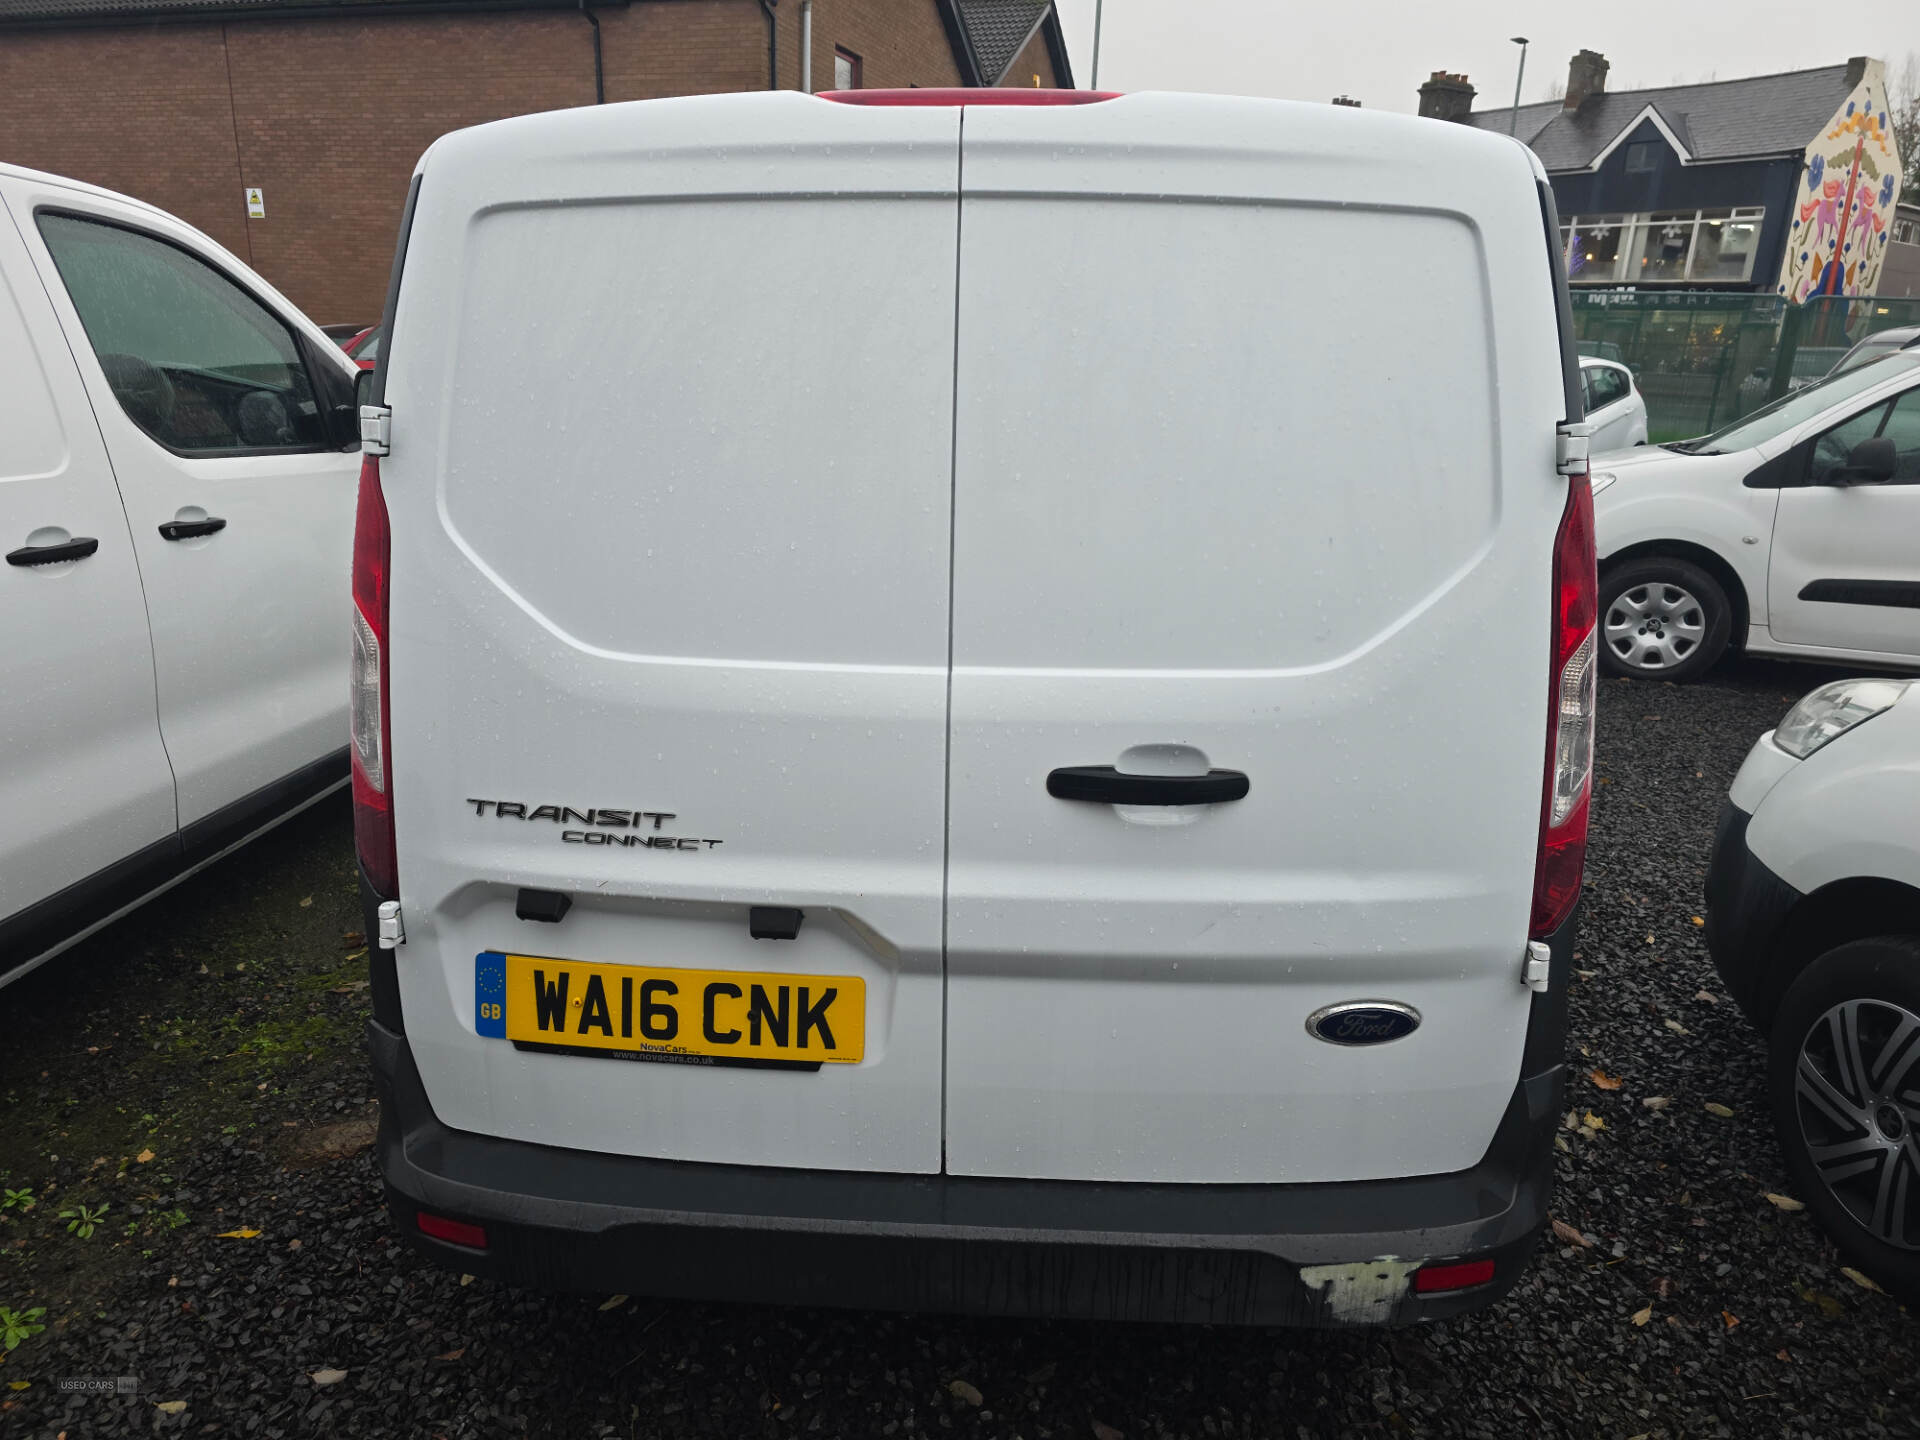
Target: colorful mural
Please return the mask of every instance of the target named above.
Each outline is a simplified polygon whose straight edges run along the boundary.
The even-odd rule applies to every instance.
[[[1778,292],[1798,304],[1819,295],[1871,295],[1877,286],[1900,189],[1901,166],[1889,118],[1882,63],[1870,61],[1863,79],[1804,154],[1802,187],[1796,194]]]

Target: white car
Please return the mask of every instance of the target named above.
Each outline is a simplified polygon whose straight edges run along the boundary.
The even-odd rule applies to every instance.
[[[1847,1257],[1910,1304],[1920,1301],[1920,681],[1860,679],[1834,682],[1813,691],[1752,747],[1723,808],[1707,883],[1707,941],[1728,988],[1770,1043],[1769,1093],[1780,1143],[1797,1190]]]
[[[1648,440],[1648,420],[1645,402],[1634,381],[1631,371],[1623,364],[1592,356],[1582,356],[1579,361],[1587,422],[1594,428],[1589,442],[1593,454],[1645,445]]]
[[[0,367],[6,398],[0,429],[0,667],[0,986],[346,780],[343,656],[338,635],[357,466],[353,365],[324,334],[236,257],[180,220],[133,199],[50,175],[0,165]]]
[[[549,112],[446,135],[421,160],[386,319],[355,542],[355,804],[375,954],[373,1049],[390,1211],[404,1235],[446,1266],[519,1284],[907,1307],[1322,1324],[1405,1323],[1488,1304],[1514,1281],[1545,1219],[1588,791],[1595,641],[1585,436],[1544,171],[1508,138],[1401,116],[1226,97],[1002,91],[720,95]],[[1381,367],[1373,335],[1390,320],[1406,354],[1447,352],[1448,365]],[[1335,250],[1365,286],[1366,317],[1312,262]]]
[[[1685,682],[1702,674],[1731,646],[1758,655],[1900,667],[1920,665],[1920,349],[1885,354],[1782,397],[1711,437],[1600,457],[1593,464],[1602,625],[1601,659],[1609,673]]]

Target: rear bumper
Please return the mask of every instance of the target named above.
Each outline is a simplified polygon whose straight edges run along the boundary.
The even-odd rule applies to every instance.
[[[452,1269],[533,1289],[963,1313],[1285,1325],[1408,1324],[1490,1305],[1516,1282],[1545,1224],[1552,1173],[1551,1137],[1563,1101],[1562,1008],[1536,1009],[1529,1060],[1551,1046],[1554,1059],[1520,1081],[1482,1162],[1457,1174],[1346,1184],[1298,1185],[1109,1184],[812,1171],[685,1163],[560,1149],[454,1131],[435,1117],[404,1034],[375,1018],[368,1036],[382,1109],[378,1146],[393,1223],[414,1247]],[[1418,1296],[1406,1262],[1493,1259],[1494,1278],[1469,1290]],[[420,1233],[419,1210],[485,1227],[485,1249],[453,1244]],[[1555,937],[1555,987],[1563,995],[1574,922]]]

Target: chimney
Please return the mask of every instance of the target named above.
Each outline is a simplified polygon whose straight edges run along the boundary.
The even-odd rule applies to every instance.
[[[1337,106],[1357,108],[1362,108],[1362,101],[1343,94],[1333,97],[1331,104]]]
[[[1471,110],[1476,91],[1465,75],[1437,71],[1420,87],[1418,114],[1423,117],[1449,121],[1465,122]]]
[[[1848,59],[1845,83],[1849,93],[1860,84],[1866,75],[1870,61],[1869,57],[1858,56]]]
[[[1563,105],[1565,110],[1577,110],[1587,99],[1604,93],[1606,76],[1611,66],[1601,53],[1583,48],[1570,61],[1568,79]]]

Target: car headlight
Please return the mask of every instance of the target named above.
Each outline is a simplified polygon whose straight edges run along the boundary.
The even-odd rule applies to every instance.
[[[1911,682],[1879,679],[1851,679],[1829,683],[1805,695],[1777,725],[1773,742],[1788,754],[1802,760],[1842,734],[1893,706],[1907,690]]]
[[[1591,493],[1596,496],[1616,481],[1617,475],[1612,472],[1601,472],[1590,475]]]

